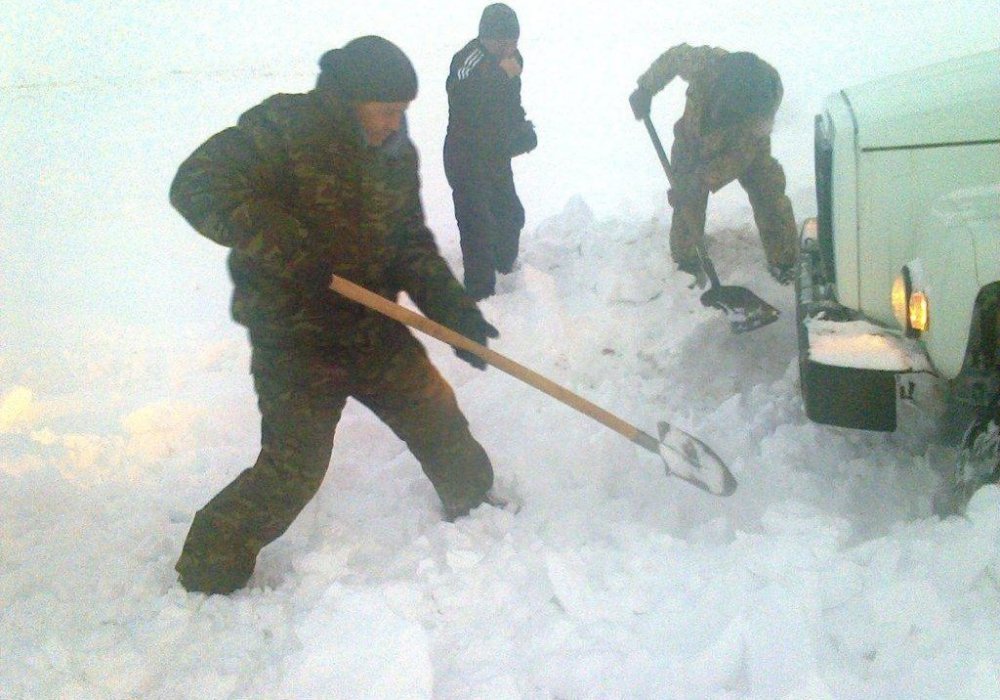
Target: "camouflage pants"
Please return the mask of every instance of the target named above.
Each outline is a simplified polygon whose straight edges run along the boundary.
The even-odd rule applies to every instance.
[[[196,514],[176,568],[186,589],[224,594],[242,587],[252,574],[258,552],[284,532],[317,491],[329,466],[335,429],[348,397],[353,397],[369,408],[409,446],[445,505],[478,504],[492,485],[493,473],[488,456],[469,431],[467,421],[459,409],[453,391],[429,361],[422,346],[412,340],[380,368],[348,372],[317,356],[254,348],[251,368],[261,414],[261,450],[254,466],[244,471]]]
[[[786,180],[781,164],[766,150],[760,153],[737,178],[743,189],[747,192],[768,264],[784,266],[793,264],[797,256],[797,237],[792,206],[785,192]],[[703,197],[675,208],[670,233],[671,254],[676,263],[697,260],[696,248],[704,236],[708,194]],[[677,179],[685,178],[685,173],[677,172]]]
[[[456,221],[459,229],[464,271],[464,285],[472,297],[481,298],[494,294],[496,272],[507,273],[511,271],[518,255],[520,234],[525,222],[525,212],[516,191],[509,159],[492,162],[484,161],[460,148],[447,147],[445,155],[446,176],[452,189]]]

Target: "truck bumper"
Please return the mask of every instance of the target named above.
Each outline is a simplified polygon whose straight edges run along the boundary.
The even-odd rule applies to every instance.
[[[881,431],[894,431],[897,426],[896,395],[896,374],[889,371],[829,365],[800,357],[800,378],[806,415],[813,422],[850,428]]]
[[[897,389],[901,378],[919,372],[931,372],[931,365],[921,347],[916,343],[870,321],[857,311],[840,305],[836,299],[835,285],[828,279],[821,258],[820,246],[813,232],[812,219],[804,223],[800,246],[799,269],[796,281],[798,346],[801,389],[806,413],[810,421],[849,428],[893,432],[897,426],[897,401],[908,391]]]

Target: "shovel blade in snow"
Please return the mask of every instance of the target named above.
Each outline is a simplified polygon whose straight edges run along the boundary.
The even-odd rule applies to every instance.
[[[723,460],[706,444],[692,435],[665,422],[659,422],[658,427],[659,441],[647,435],[645,442],[653,443],[646,448],[658,452],[665,465],[667,474],[682,479],[707,492],[719,496],[729,496],[736,490],[737,481]]]
[[[780,312],[748,289],[743,287],[727,286],[714,286],[701,295],[701,302],[704,306],[718,309],[724,312],[729,318],[731,329],[734,333],[742,333],[760,328],[777,320]]]

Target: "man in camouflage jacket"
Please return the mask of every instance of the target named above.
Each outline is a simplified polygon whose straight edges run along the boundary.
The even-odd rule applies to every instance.
[[[424,349],[405,326],[329,291],[330,274],[337,274],[393,300],[404,290],[427,316],[479,342],[498,336],[450,271],[425,224],[419,196],[417,153],[405,133],[404,111],[418,90],[414,67],[398,47],[381,38],[368,35],[323,55],[316,90],[303,94],[277,94],[243,114],[236,125],[211,137],[182,164],[169,192],[172,203],[198,232],[230,249],[229,267],[234,284],[232,317],[248,328],[252,349],[251,370],[262,418],[259,458],[196,514],[176,568],[186,589],[224,594],[244,586],[252,573],[259,550],[282,534],[318,489],[329,464],[335,428],[349,396],[366,405],[408,445],[441,498],[447,518],[459,517],[486,500],[494,476],[489,458],[471,434],[449,386],[430,363]],[[482,370],[486,364],[464,351],[459,355]]]
[[[678,76],[688,83],[684,114],[675,124],[671,161],[676,181],[667,198],[674,209],[670,235],[672,257],[681,270],[700,276],[701,267],[696,249],[703,239],[708,195],[737,179],[748,194],[771,273],[782,284],[791,282],[796,255],[796,229],[791,204],[786,194],[784,170],[771,154],[770,138],[775,114],[783,96],[780,78],[776,70],[751,52],[730,53],[720,48],[682,44],[665,51],[638,80],[638,87],[629,98],[636,120],[649,116],[652,97]]]
[[[463,257],[465,287],[474,298],[481,299],[494,294],[496,273],[511,273],[518,254],[520,233],[525,221],[525,213],[514,186],[511,159],[536,147],[537,139],[532,123],[526,120],[521,100],[521,77],[523,59],[517,48],[519,25],[516,14],[506,4],[496,3],[486,7],[482,14],[478,35],[453,56],[446,85],[449,103],[449,122],[444,148],[445,173],[451,186]]]

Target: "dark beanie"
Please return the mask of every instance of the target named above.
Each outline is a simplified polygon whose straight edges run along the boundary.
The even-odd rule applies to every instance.
[[[320,74],[317,80],[317,88],[330,90],[345,100],[356,102],[407,102],[413,100],[417,93],[417,78],[413,65],[401,49],[386,39],[372,35],[354,39],[341,48],[328,51],[319,59]]]
[[[519,35],[519,22],[513,9],[502,3],[494,3],[484,9],[479,26],[479,39],[517,39]]]

